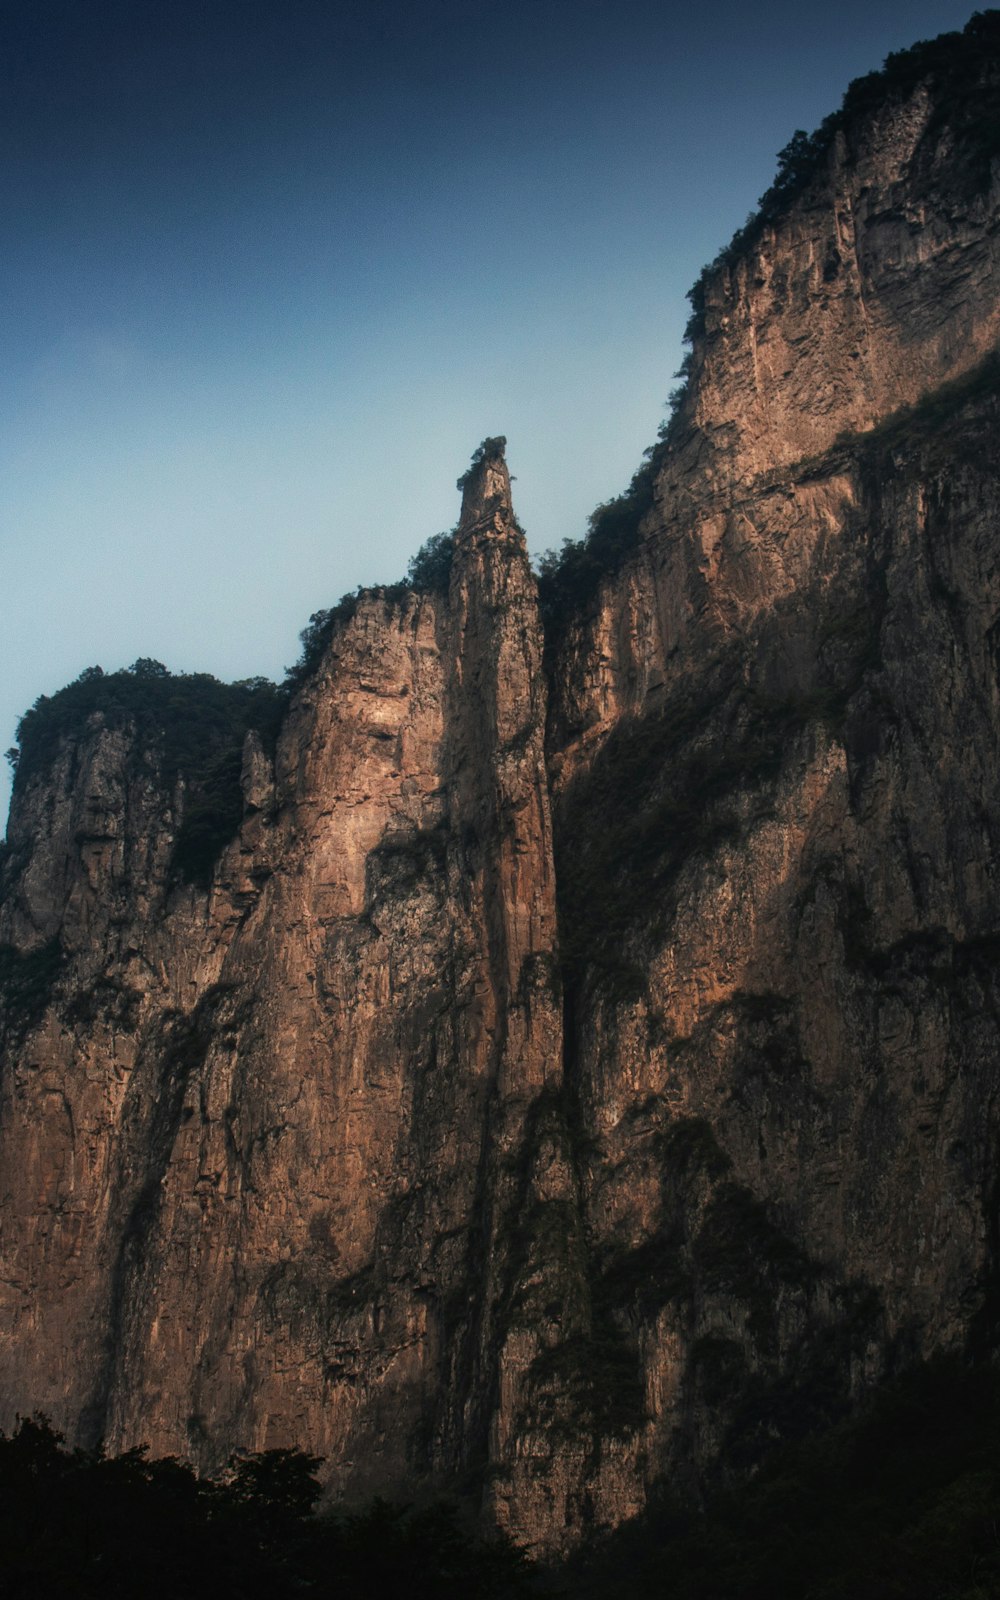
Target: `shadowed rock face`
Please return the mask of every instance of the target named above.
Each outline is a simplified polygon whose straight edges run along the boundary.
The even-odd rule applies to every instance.
[[[178,1453],[212,1469],[234,1450],[297,1444],[324,1456],[335,1494],[460,1484],[523,1540],[554,1550],[635,1513],[664,1474],[682,1486],[755,1463],[771,1442],[834,1417],[883,1374],[940,1346],[992,1345],[997,1305],[998,912],[995,867],[1000,829],[1000,501],[997,386],[981,361],[997,341],[996,187],[968,182],[962,155],[926,84],[841,132],[824,170],[746,255],[710,278],[691,388],[636,553],[563,623],[544,675],[538,601],[497,440],[466,478],[448,594],[364,595],[288,708],[273,761],[253,733],[244,748],[244,820],[205,892],[178,882],[170,860],[187,797],[150,738],[95,714],[16,785],[0,913],[5,1049],[0,1106],[0,1424],[38,1406],[75,1439]],[[900,404],[973,374],[900,422],[878,427]]]

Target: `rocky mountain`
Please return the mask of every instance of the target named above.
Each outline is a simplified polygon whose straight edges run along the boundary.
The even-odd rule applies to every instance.
[[[24,718],[0,904],[4,1055],[0,1091],[0,1425],[37,1406],[79,1442],[179,1454],[212,1471],[234,1451],[297,1444],[324,1457],[334,1495],[458,1487],[529,1546],[555,1552],[639,1512],[664,1477],[682,1489],[753,1467],[772,1445],[846,1413],[875,1382],[939,1349],[992,1352],[1000,1306],[1000,906],[996,882],[1000,818],[1000,19],[986,12],[958,34],[889,59],[811,139],[796,135],[760,211],[695,286],[687,380],[670,424],[626,495],[594,515],[591,536],[531,573],[500,440],[485,441],[465,478],[459,527],[409,587],[369,591],[315,618],[290,697],[169,678],[153,663],[74,685]]]

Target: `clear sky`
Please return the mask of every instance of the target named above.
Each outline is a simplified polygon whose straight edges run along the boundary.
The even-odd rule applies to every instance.
[[[768,187],[780,146],[836,108],[849,80],[880,65],[887,52],[965,24],[973,7],[950,0],[772,0],[768,7],[704,0],[229,0],[0,0],[0,81],[3,365],[0,374],[0,533],[4,599],[0,654],[0,750],[12,742],[18,713],[95,662],[112,671],[142,655],[225,678],[281,674],[311,613],[362,582],[394,581],[425,538],[456,520],[455,480],[482,436],[505,432],[519,514],[536,552],[583,533],[589,511],[624,487],[657,429],[680,357],[688,286]]]

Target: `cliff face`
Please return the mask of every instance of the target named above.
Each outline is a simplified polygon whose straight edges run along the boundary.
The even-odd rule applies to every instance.
[[[868,429],[897,408],[914,403],[943,380],[967,370],[996,346],[1000,325],[995,289],[998,258],[995,175],[978,172],[974,156],[944,115],[932,82],[926,80],[904,99],[891,97],[872,114],[838,130],[823,161],[795,205],[763,227],[755,242],[735,260],[711,273],[705,285],[703,323],[686,423],[700,434],[700,449],[719,456],[708,473],[694,475],[681,455],[677,477],[701,490],[749,484],[759,474],[826,451],[841,432]],[[996,72],[996,65],[984,60],[984,72]]]
[[[1000,588],[997,382],[985,358],[997,342],[997,170],[984,182],[927,81],[838,132],[824,165],[746,253],[710,275],[690,386],[634,553],[559,623],[544,674],[537,593],[496,447],[468,474],[447,594],[365,595],[289,706],[272,760],[252,733],[243,752],[243,822],[205,890],[179,882],[171,860],[188,797],[153,739],[96,712],[17,782],[0,920],[5,1002],[0,1114],[0,1425],[37,1406],[79,1440],[183,1454],[212,1470],[235,1449],[297,1444],[324,1456],[335,1494],[462,1483],[522,1539],[553,1550],[640,1510],[652,1485],[753,1465],[772,1440],[834,1417],[882,1374],[939,1346],[990,1348],[995,1336],[1000,1235],[995,1178],[1000,1008],[995,847],[1000,837]]]
[[[236,1444],[265,1447],[307,1438],[360,1488],[481,1463],[494,1417],[504,1338],[497,1311],[506,1290],[519,1189],[515,1176],[529,1106],[562,1069],[554,976],[555,911],[537,606],[522,537],[513,525],[506,467],[489,460],[468,487],[448,598],[366,599],[332,642],[321,669],[290,708],[272,770],[255,738],[248,739],[244,766],[245,820],[207,895],[177,886],[168,869],[181,797],[158,787],[154,756],[96,718],[18,798],[9,833],[14,858],[28,861],[4,907],[4,938],[19,949],[60,937],[65,955],[53,1005],[15,1046],[4,1082],[5,1394],[15,1406],[24,1394],[82,1437],[138,1442],[217,1466]]]

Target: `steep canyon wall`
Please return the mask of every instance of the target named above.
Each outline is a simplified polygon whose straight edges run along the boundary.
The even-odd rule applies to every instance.
[[[556,1550],[640,1510],[659,1479],[690,1488],[715,1471],[750,1468],[774,1441],[837,1416],[883,1375],[939,1347],[993,1348],[998,1300],[1000,669],[998,163],[970,145],[931,73],[839,125],[804,185],[742,249],[707,275],[687,394],[655,465],[652,501],[633,543],[584,598],[564,594],[543,656],[542,612],[497,446],[468,473],[447,592],[362,595],[290,702],[272,755],[252,732],[243,748],[243,820],[205,887],[183,881],[172,860],[189,793],[146,732],[98,710],[17,776],[0,910],[5,1003],[0,1111],[0,1426],[38,1406],[75,1439],[184,1455],[212,1471],[234,1450],[297,1444],[324,1456],[335,1494],[460,1486],[529,1544]],[[984,52],[977,84],[996,104],[997,56]]]

